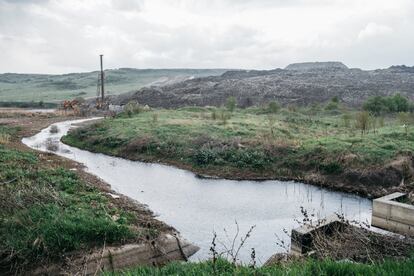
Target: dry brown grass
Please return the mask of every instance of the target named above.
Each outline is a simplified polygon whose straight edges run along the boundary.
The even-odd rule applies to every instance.
[[[12,137],[8,134],[2,133],[0,133],[0,144],[8,144],[10,142],[11,138]]]
[[[411,254],[414,242],[410,237],[402,238],[392,235],[384,235],[373,232],[366,228],[347,225],[343,231],[339,231],[330,236],[320,235],[315,235],[314,237],[313,243],[316,255],[321,259],[329,258],[335,260],[348,260],[356,262],[369,263],[374,263],[379,261],[383,261],[387,259],[403,259]]]

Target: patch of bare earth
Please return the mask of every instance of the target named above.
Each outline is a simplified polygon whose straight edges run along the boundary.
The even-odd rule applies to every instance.
[[[138,229],[151,229],[158,235],[155,237],[146,236],[138,237],[132,241],[125,241],[137,244],[147,244],[152,248],[156,247],[157,238],[163,235],[174,235],[178,233],[174,228],[156,219],[152,211],[147,208],[148,207],[128,197],[113,191],[109,185],[101,179],[84,171],[84,167],[80,163],[49,153],[38,152],[29,148],[25,145],[21,143],[21,139],[35,134],[51,124],[61,121],[79,119],[79,117],[65,115],[60,113],[56,113],[4,112],[0,112],[0,125],[7,125],[19,128],[17,135],[11,138],[6,146],[23,151],[30,151],[37,155],[39,162],[43,168],[63,168],[75,172],[85,184],[98,188],[110,201],[113,206],[134,214],[137,218],[135,227]],[[68,273],[75,273],[78,267],[73,266],[75,260],[86,259],[93,254],[98,254],[103,248],[92,248],[79,252],[74,252],[67,254],[62,262],[58,266]],[[42,264],[42,267],[36,271],[47,272],[50,267],[56,267],[56,264]]]

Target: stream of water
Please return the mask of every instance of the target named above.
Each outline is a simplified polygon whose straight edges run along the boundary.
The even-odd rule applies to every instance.
[[[223,250],[222,243],[229,247],[236,232],[236,220],[241,233],[235,243],[240,244],[240,239],[253,225],[255,227],[250,237],[246,242],[239,255],[241,262],[247,263],[250,259],[251,248],[255,248],[258,263],[264,263],[273,253],[285,251],[275,243],[280,239],[289,247],[290,239],[285,233],[284,228],[289,234],[291,229],[298,226],[294,219],[302,220],[301,206],[318,217],[330,216],[335,212],[344,214],[348,218],[366,222],[370,222],[372,206],[372,201],[357,196],[333,191],[306,184],[290,181],[242,181],[201,179],[191,172],[164,165],[138,162],[85,151],[61,143],[60,139],[73,125],[87,120],[77,120],[55,123],[60,132],[54,134],[50,133],[50,126],[34,136],[21,140],[30,147],[42,151],[48,151],[46,145],[48,140],[58,144],[58,150],[53,153],[84,164],[87,172],[94,174],[110,184],[112,189],[145,204],[159,216],[158,218],[177,229],[184,237],[202,248],[191,260],[203,260],[210,257],[209,250],[213,236],[213,232],[217,232],[218,251]]]

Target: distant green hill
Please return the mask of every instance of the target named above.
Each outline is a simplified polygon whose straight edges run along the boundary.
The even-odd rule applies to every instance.
[[[0,102],[11,101],[23,101],[27,102],[34,101],[52,102],[81,96],[85,98],[96,96],[97,91],[98,71],[83,73],[73,73],[60,75],[38,74],[20,74],[10,73],[0,74]],[[118,94],[138,89],[144,86],[153,85],[166,84],[187,79],[193,77],[202,77],[206,76],[219,75],[227,71],[223,69],[143,69],[121,68],[117,69],[105,70],[106,84],[106,91],[108,95]]]

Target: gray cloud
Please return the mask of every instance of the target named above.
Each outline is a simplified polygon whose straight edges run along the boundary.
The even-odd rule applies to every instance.
[[[105,63],[107,67],[169,68],[186,67],[258,68],[263,69],[282,67],[291,62],[319,60],[341,60],[350,66],[368,68],[385,67],[395,64],[414,64],[414,55],[411,50],[414,45],[414,36],[411,31],[414,26],[414,4],[407,0],[396,0],[392,3],[385,0],[330,0],[258,1],[236,0],[177,0],[173,1],[153,0],[108,0],[96,1],[68,0],[0,0],[0,72],[49,72],[53,73],[94,70],[97,66],[97,56],[101,53],[105,54]]]

